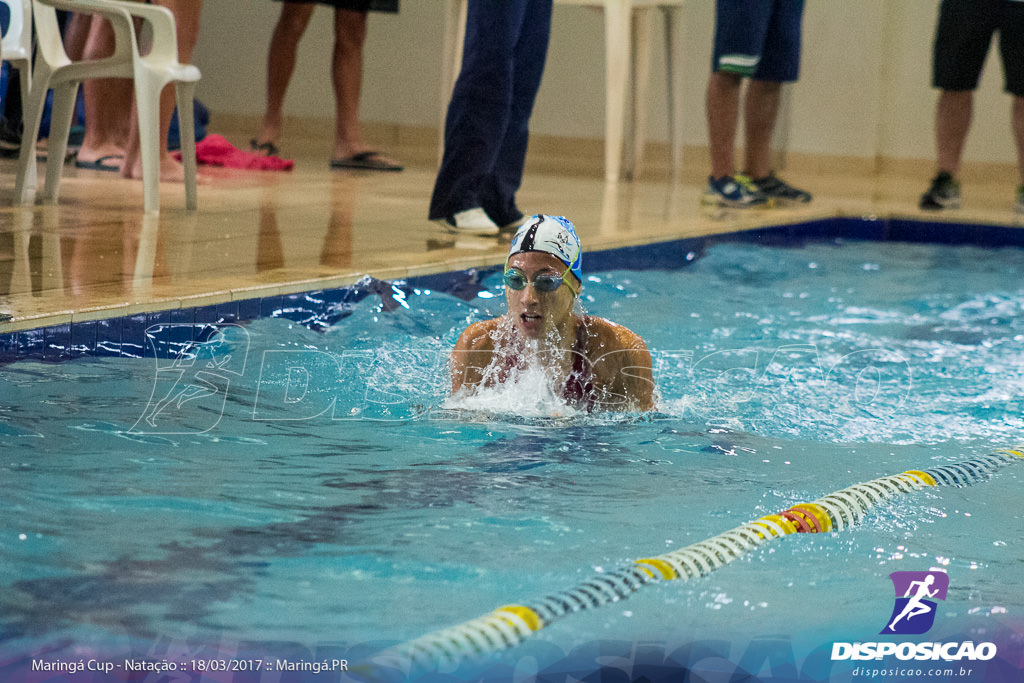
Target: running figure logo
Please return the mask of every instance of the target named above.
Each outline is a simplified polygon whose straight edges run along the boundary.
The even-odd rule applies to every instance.
[[[154,326],[146,330],[146,336],[157,362],[156,375],[150,399],[130,433],[151,435],[198,434],[210,431],[219,423],[227,404],[227,397],[232,379],[243,377],[249,348],[248,331],[232,322],[214,325],[171,324]],[[162,358],[162,351],[175,350],[168,358]]]
[[[905,635],[922,634],[928,631],[933,625],[937,606],[936,600],[945,600],[949,583],[948,573],[938,571],[919,572],[909,571],[901,571],[890,574],[896,594],[895,605],[887,626],[879,633],[884,634],[901,634]]]

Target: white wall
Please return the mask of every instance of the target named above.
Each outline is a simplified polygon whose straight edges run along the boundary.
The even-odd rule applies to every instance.
[[[790,88],[789,149],[798,152],[871,158],[926,159],[933,157],[933,117],[935,93],[930,87],[930,57],[938,0],[807,0],[804,21],[804,47],[801,81]],[[402,0],[398,15],[372,13],[365,55],[362,118],[367,121],[414,126],[435,126],[439,123],[444,0]],[[259,116],[264,105],[266,48],[280,5],[269,0],[205,0],[202,27],[195,59],[203,74],[198,96],[215,112]],[[536,133],[572,137],[599,138],[603,135],[604,81],[603,14],[598,10],[556,4],[548,64],[531,127]],[[302,45],[296,74],[288,95],[287,114],[331,118],[333,109],[328,76],[333,31],[331,10],[318,8]],[[691,0],[684,10],[683,49],[686,143],[705,145],[704,89],[709,68],[714,0]],[[993,48],[976,101],[975,120],[965,155],[972,162],[1016,163],[1009,122],[1010,99],[1002,91],[1002,71]],[[652,47],[653,68],[648,135],[653,140],[667,139],[664,62],[659,18]]]

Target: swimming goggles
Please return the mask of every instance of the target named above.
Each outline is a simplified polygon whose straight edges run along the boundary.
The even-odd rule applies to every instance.
[[[532,282],[527,279],[525,274],[516,268],[506,268],[503,278],[505,286],[513,290],[521,291],[529,284],[533,286],[536,291],[548,293],[556,291],[564,282],[576,296],[580,294],[565,277],[571,272],[571,265],[559,276],[551,274],[541,274],[536,276]]]

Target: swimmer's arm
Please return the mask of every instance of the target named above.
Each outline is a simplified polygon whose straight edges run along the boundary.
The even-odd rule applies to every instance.
[[[452,396],[464,387],[471,388],[479,384],[483,378],[483,369],[487,367],[493,355],[493,342],[490,334],[493,327],[493,321],[485,321],[472,324],[466,328],[460,336],[450,356],[451,388]]]
[[[643,340],[636,337],[637,346],[630,347],[624,357],[626,362],[619,369],[618,374],[623,384],[623,392],[627,398],[630,410],[645,412],[655,410],[653,371],[651,356]]]
[[[651,355],[643,339],[631,330],[618,324],[603,321],[604,329],[599,332],[599,337],[603,337],[601,347],[617,349],[604,355],[595,363],[595,370],[607,378],[607,395],[621,399],[618,403],[602,406],[606,409],[644,412],[656,409]],[[602,364],[606,364],[604,368],[598,368]]]

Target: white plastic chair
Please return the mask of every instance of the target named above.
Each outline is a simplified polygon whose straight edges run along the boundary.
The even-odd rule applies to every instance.
[[[3,34],[0,44],[0,60],[11,62],[19,71],[22,90],[27,94],[31,81],[32,35],[32,13],[31,0],[3,0],[0,4],[7,5],[10,15],[10,21],[7,32]]]
[[[644,149],[651,24],[651,10],[661,9],[665,19],[665,46],[671,153],[671,169],[674,176],[680,172],[682,165],[682,91],[678,33],[680,11],[686,0],[553,0],[557,4],[598,7],[604,9],[606,80],[605,146],[605,179],[611,182],[618,181],[621,175],[632,177],[638,172]],[[466,14],[466,0],[448,0],[445,10],[445,47],[442,92],[442,131],[445,109],[460,67]],[[623,153],[625,137],[627,86],[632,83],[631,148],[623,166]]]
[[[134,80],[143,173],[145,212],[159,212],[160,142],[159,136],[160,94],[166,84],[175,83],[182,156],[185,172],[186,208],[193,211],[197,205],[195,139],[193,112],[194,87],[201,75],[196,67],[178,62],[176,28],[173,13],[162,7],[119,0],[33,0],[37,43],[37,55],[32,87],[27,102],[23,139],[30,142],[37,138],[48,89],[54,90],[51,118],[45,186],[39,198],[46,202],[56,202],[78,86],[83,80],[95,78],[129,78]],[[64,49],[56,15],[56,9],[101,15],[111,22],[115,38],[115,51],[111,56],[96,60],[72,62]],[[33,183],[29,182],[35,162],[34,144],[22,144],[15,195],[23,203],[31,203]],[[152,30],[152,48],[146,55],[141,54],[133,16],[147,22]]]
[[[3,0],[0,4],[5,4],[9,8],[10,22],[7,31],[0,40],[0,60],[9,62],[18,69],[22,98],[22,105],[24,113],[27,94],[31,85],[32,29],[32,9],[31,0]],[[36,181],[33,175],[32,182]]]
[[[671,169],[674,176],[680,172],[682,163],[682,93],[678,33],[679,14],[685,0],[555,0],[556,4],[599,7],[604,9],[606,80],[605,160],[605,176],[607,181],[617,181],[621,175],[631,178],[638,174],[644,150],[647,95],[650,61],[648,49],[650,43],[652,10],[661,8],[665,21],[665,44]],[[627,87],[631,82],[632,132],[630,152],[622,165],[626,121]]]

